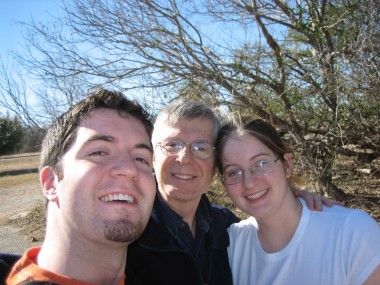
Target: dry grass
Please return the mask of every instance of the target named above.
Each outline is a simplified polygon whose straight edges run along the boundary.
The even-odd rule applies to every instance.
[[[4,176],[0,177],[0,186],[1,184],[0,190],[3,189],[13,186],[22,185],[26,184],[32,181],[38,181],[39,178],[38,173],[25,173],[27,174],[16,175],[18,176],[12,175]]]
[[[38,152],[36,153],[27,153],[0,157],[0,173],[11,171],[27,169],[33,169],[38,168],[39,162],[39,154]]]
[[[26,184],[32,181],[38,181],[38,173],[37,175],[39,160],[39,152],[35,153],[27,153],[14,155],[4,156],[0,156],[0,190],[8,187]],[[18,172],[16,176],[13,172]]]
[[[4,189],[21,186],[30,185],[39,180],[38,170],[39,160],[39,152],[35,153],[28,153],[5,156],[0,156],[0,191]],[[15,219],[11,219],[7,222],[21,228],[25,236],[32,237],[36,241],[42,241],[45,229],[45,212],[43,203],[41,203],[32,210],[26,217]]]
[[[42,242],[45,235],[46,217],[45,206],[43,202],[34,208],[27,216],[17,219],[9,220],[9,224],[13,224],[22,229],[23,234],[28,237],[33,241],[37,241]]]

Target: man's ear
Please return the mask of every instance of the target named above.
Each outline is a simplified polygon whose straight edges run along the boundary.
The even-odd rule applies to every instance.
[[[58,195],[56,187],[58,182],[58,177],[50,166],[46,166],[41,170],[40,175],[40,181],[42,188],[43,195],[50,201],[53,202],[57,202],[58,200]]]
[[[285,171],[286,178],[290,178],[292,173],[293,159],[293,155],[289,153],[285,153],[284,156],[285,161],[283,163]]]

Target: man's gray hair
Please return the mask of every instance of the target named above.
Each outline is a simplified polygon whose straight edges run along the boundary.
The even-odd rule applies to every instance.
[[[154,128],[152,136],[152,144],[154,148],[158,142],[157,141],[158,134],[160,131],[159,126],[162,124],[169,126],[172,126],[182,120],[189,120],[193,119],[202,118],[210,120],[213,124],[213,143],[215,142],[218,132],[220,128],[220,121],[219,119],[212,109],[200,102],[196,101],[186,101],[182,99],[176,99],[164,108],[158,115],[156,119],[154,124]]]

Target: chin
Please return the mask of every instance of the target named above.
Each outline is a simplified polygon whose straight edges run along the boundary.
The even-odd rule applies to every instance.
[[[136,240],[142,233],[144,229],[144,225],[140,223],[134,223],[128,220],[120,220],[118,221],[106,221],[105,224],[104,235],[106,239],[113,241],[119,242],[130,243]]]

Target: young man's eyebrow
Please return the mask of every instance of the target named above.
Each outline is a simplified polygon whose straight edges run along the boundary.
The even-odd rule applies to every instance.
[[[94,135],[92,136],[88,139],[87,140],[85,143],[86,144],[96,141],[102,141],[114,143],[114,142],[118,140],[115,137],[106,135]]]
[[[138,143],[140,144],[135,145],[135,148],[140,149],[145,149],[151,152],[152,154],[153,152],[153,150],[151,146],[143,143]]]
[[[104,135],[95,135],[91,137],[85,142],[85,146],[87,144],[89,144],[95,141],[103,141],[107,142],[114,143],[118,141],[118,139],[112,136]],[[151,144],[139,143],[135,145],[134,148],[139,149],[145,149],[153,153],[153,148],[149,145]]]

